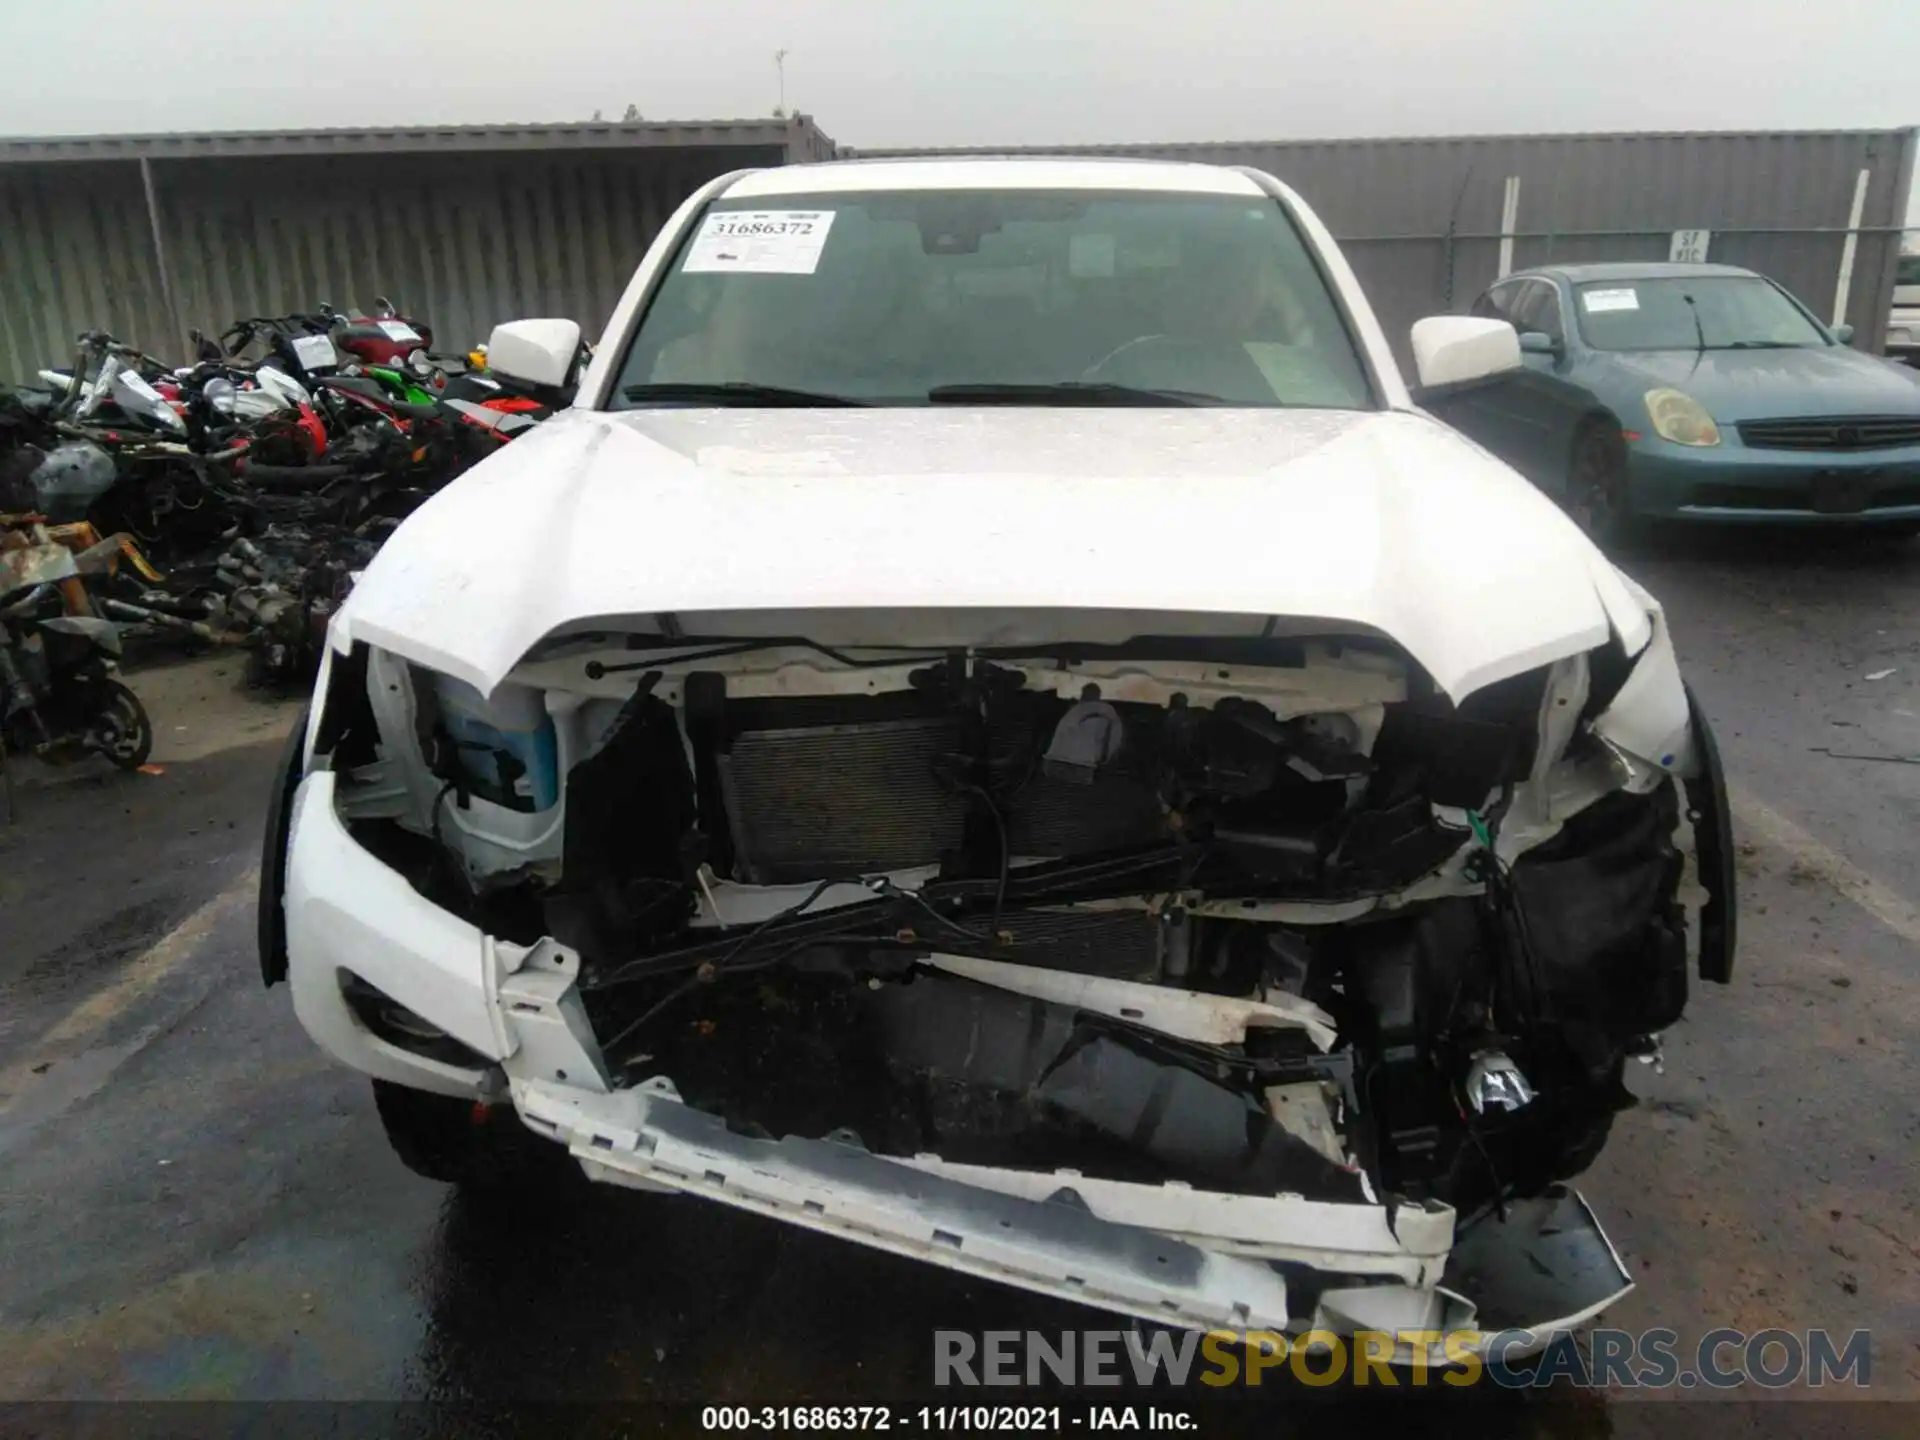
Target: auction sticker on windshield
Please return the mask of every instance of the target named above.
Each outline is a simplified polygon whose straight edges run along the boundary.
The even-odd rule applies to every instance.
[[[831,211],[734,211],[709,214],[690,246],[682,269],[686,272],[721,272],[811,274],[816,271],[835,213]]]
[[[1639,309],[1636,291],[1630,288],[1596,289],[1583,291],[1581,297],[1584,309],[1589,313],[1601,313],[1613,311],[1630,311]]]

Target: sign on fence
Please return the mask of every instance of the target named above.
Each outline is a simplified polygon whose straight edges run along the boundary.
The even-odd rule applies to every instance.
[[[1669,259],[1675,262],[1704,262],[1707,258],[1711,232],[1704,229],[1685,229],[1672,232]]]

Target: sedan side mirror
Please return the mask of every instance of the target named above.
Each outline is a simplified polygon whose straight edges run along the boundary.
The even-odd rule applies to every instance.
[[[1512,324],[1502,320],[1475,317],[1443,316],[1423,318],[1412,326],[1411,339],[1419,388],[1423,391],[1451,390],[1492,379],[1521,368],[1521,341]]]
[[[1849,324],[1842,324],[1831,327],[1831,333],[1836,344],[1849,345],[1855,333],[1854,327]]]
[[[1557,356],[1564,352],[1564,346],[1544,332],[1529,331],[1520,333],[1518,337],[1519,350],[1524,354],[1541,354]]]
[[[569,382],[582,339],[581,326],[572,320],[550,318],[508,322],[495,327],[486,347],[487,367],[495,374],[537,386],[562,387]]]

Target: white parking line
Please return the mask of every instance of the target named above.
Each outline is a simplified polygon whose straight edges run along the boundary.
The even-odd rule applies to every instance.
[[[221,922],[253,905],[258,885],[259,868],[250,866],[222,891],[210,899],[125,966],[110,984],[86,999],[39,1039],[26,1056],[0,1073],[0,1117],[4,1117],[37,1079],[44,1066],[67,1059],[186,962]]]
[[[1793,822],[1742,789],[1731,792],[1733,810],[1739,825],[1784,852],[1804,869],[1839,892],[1910,943],[1920,945],[1920,908],[1889,886],[1860,868]]]

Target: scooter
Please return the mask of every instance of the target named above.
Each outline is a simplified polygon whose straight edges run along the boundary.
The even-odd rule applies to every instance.
[[[0,752],[27,752],[56,763],[98,753],[118,768],[131,771],[146,762],[153,744],[152,724],[139,698],[114,676],[121,651],[119,626],[96,616],[70,613],[63,585],[81,574],[72,550],[44,539],[21,537],[28,542],[0,551]]]

